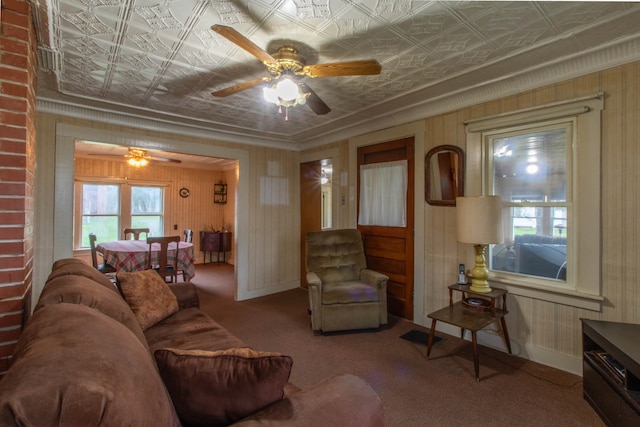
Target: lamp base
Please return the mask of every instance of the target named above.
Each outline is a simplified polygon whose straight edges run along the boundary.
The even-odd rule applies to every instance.
[[[469,286],[470,291],[481,293],[491,292],[491,288],[487,280],[489,276],[489,272],[486,266],[485,259],[485,251],[486,245],[479,244],[474,246],[475,250],[475,265],[471,272],[470,276],[472,277],[470,288]]]
[[[483,293],[491,292],[493,290],[492,289],[486,281],[482,282],[483,281],[477,281],[474,279],[472,279],[472,283],[470,287],[469,286],[469,290],[474,292]]]

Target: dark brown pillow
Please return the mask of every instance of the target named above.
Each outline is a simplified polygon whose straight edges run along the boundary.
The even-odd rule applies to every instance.
[[[196,426],[226,426],[266,407],[284,396],[284,388],[288,381],[293,361],[291,357],[277,353],[255,351],[248,348],[237,348],[227,350],[215,351],[164,349],[156,350],[155,355],[160,373],[168,390],[181,421],[185,424]]]
[[[117,273],[117,280],[122,294],[137,318],[143,330],[147,329],[179,310],[177,299],[175,295],[159,274],[154,270],[146,270],[139,272],[121,272]]]

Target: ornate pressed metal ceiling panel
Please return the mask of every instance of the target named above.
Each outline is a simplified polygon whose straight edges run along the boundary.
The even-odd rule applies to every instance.
[[[540,72],[546,66],[562,63],[584,55],[624,44],[627,56],[618,62],[638,59],[640,4],[615,2],[470,2],[390,0],[126,0],[34,0],[39,38],[41,70],[38,99],[53,105],[57,103],[174,122],[235,135],[296,143],[306,141],[367,121],[375,122],[375,118],[403,113],[408,106],[456,95],[470,88],[527,73]],[[271,54],[284,45],[294,46],[310,64],[375,59],[383,66],[380,75],[304,79],[333,111],[323,116],[315,115],[306,105],[290,109],[288,122],[278,113],[277,107],[264,101],[260,86],[223,98],[214,98],[210,93],[245,81],[268,76],[265,66],[256,58],[209,29],[214,24],[229,25]]]

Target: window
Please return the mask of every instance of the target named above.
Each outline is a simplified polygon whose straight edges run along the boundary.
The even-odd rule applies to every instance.
[[[600,311],[602,300],[600,278],[600,149],[602,93],[590,97],[474,120],[467,123],[467,179],[465,185],[467,195],[494,194],[502,198],[505,242],[491,247],[489,256],[490,280],[508,289],[510,293]]]
[[[108,241],[122,239],[122,229],[127,228],[150,228],[150,236],[160,236],[164,234],[163,218],[164,214],[163,186],[145,185],[130,185],[117,182],[76,182],[76,213],[75,218],[81,218],[76,224],[74,228],[76,235],[74,239],[76,247],[84,248],[89,247],[88,235],[92,233],[96,234],[99,241]]]
[[[161,187],[139,186],[131,186],[131,228],[150,228],[150,236],[159,236],[163,235],[163,200]]]
[[[89,247],[89,234],[94,233],[104,240],[117,240],[119,235],[120,191],[120,186],[112,184],[87,183],[82,185],[82,211],[81,230],[80,235],[82,239],[80,247]]]
[[[503,228],[505,232],[505,243],[490,246],[490,269],[498,271],[566,282],[568,268],[574,267],[567,264],[567,237],[571,230],[568,213],[571,208],[571,156],[567,154],[567,147],[571,147],[573,122],[569,121],[484,133],[484,148],[486,168],[487,193],[501,197],[505,211]]]

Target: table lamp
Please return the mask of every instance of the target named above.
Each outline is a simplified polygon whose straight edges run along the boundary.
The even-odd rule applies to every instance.
[[[471,271],[471,285],[469,289],[474,292],[491,292],[488,280],[489,273],[485,259],[485,252],[488,244],[499,243],[503,242],[502,213],[502,204],[499,196],[477,196],[475,197],[457,197],[456,202],[457,228],[457,242],[473,244],[475,248],[475,265]]]

